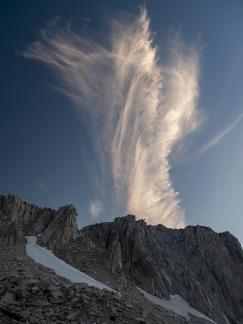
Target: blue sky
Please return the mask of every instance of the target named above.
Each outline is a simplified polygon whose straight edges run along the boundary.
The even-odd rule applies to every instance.
[[[0,19],[1,41],[0,108],[1,106],[0,135],[2,140],[0,166],[0,192],[4,194],[13,193],[28,201],[44,206],[55,207],[71,202],[77,207],[79,214],[79,225],[85,225],[96,221],[109,220],[123,213],[123,206],[115,204],[112,194],[112,179],[106,177],[102,183],[105,193],[102,206],[94,206],[101,212],[98,218],[91,218],[90,205],[99,195],[99,157],[93,145],[90,122],[84,110],[76,110],[74,103],[54,88],[58,82],[57,78],[51,69],[37,61],[24,58],[21,53],[36,40],[40,38],[40,29],[44,28],[56,17],[61,17],[62,23],[70,22],[75,33],[104,43],[109,32],[111,20],[125,12],[138,16],[139,8],[144,2],[136,1],[72,1],[43,1],[39,2],[27,1],[9,1],[1,4]],[[185,140],[187,150],[181,158],[175,154],[170,157],[171,168],[170,173],[173,186],[180,196],[181,208],[185,209],[186,224],[199,224],[210,226],[217,231],[229,230],[243,242],[243,191],[242,187],[243,171],[243,151],[242,147],[243,127],[241,120],[207,150],[202,150],[236,121],[243,112],[243,18],[243,5],[241,1],[185,1],[147,1],[146,5],[155,43],[159,47],[158,58],[163,62],[166,55],[168,40],[171,34],[179,31],[183,42],[189,46],[196,44],[199,53],[199,96],[197,107],[204,117],[200,127]]]

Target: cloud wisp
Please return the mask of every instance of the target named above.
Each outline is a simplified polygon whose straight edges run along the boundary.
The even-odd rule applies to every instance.
[[[90,202],[90,212],[92,219],[97,219],[104,210],[104,207],[101,201],[97,200],[95,200]]]
[[[223,129],[214,137],[205,144],[195,153],[194,158],[195,159],[199,158],[210,150],[215,146],[227,135],[238,125],[243,118],[243,113],[242,113],[235,119],[233,123]]]
[[[64,28],[57,25],[42,31],[40,40],[32,44],[24,53],[24,57],[38,60],[49,66],[56,74],[60,83],[58,88],[75,103],[76,109],[85,109],[89,116],[91,133],[101,168],[105,174],[111,173],[116,195],[117,203],[124,207],[124,212],[129,210],[139,218],[145,218],[148,223],[155,224],[161,223],[171,227],[177,227],[184,226],[185,220],[184,212],[180,205],[180,199],[173,185],[170,174],[170,154],[178,143],[197,128],[200,120],[197,107],[198,89],[199,61],[197,51],[193,47],[188,47],[177,38],[171,43],[170,58],[165,65],[160,64],[158,56],[158,49],[154,44],[150,28],[150,23],[146,10],[141,10],[140,15],[127,20],[119,19],[113,21],[108,45],[103,45],[73,32],[70,28]]]

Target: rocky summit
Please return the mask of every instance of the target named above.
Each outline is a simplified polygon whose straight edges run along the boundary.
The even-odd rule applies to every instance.
[[[6,196],[0,195],[0,246],[14,246],[25,241],[25,236],[28,235],[38,236],[38,242],[52,248],[56,247],[71,239],[77,231],[77,224],[76,219],[77,213],[75,207],[71,205],[65,206],[57,210],[54,210],[50,208],[40,208],[32,204],[29,204],[12,195]]]
[[[228,232],[218,233],[207,227],[199,226],[189,226],[183,229],[169,229],[162,225],[152,226],[132,215],[117,218],[113,221],[88,226],[78,231],[76,222],[77,212],[72,204],[59,209],[41,208],[27,203],[14,196],[0,196],[0,323],[52,323],[93,324],[124,323],[205,324],[213,323],[224,324],[243,324],[243,251],[238,240]],[[91,286],[84,282],[73,282],[59,275],[54,271],[36,261],[26,253],[26,236],[37,236],[37,247],[44,252],[50,248],[57,257],[76,269],[92,277],[99,282],[113,289],[101,289]],[[191,310],[186,313],[185,304]],[[177,301],[183,300],[184,304]]]

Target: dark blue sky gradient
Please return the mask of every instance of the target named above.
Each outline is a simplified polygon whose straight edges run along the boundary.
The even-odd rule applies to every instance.
[[[44,206],[57,207],[70,202],[75,204],[79,212],[79,224],[84,225],[92,222],[88,210],[89,203],[95,195],[95,187],[92,172],[98,165],[91,147],[85,119],[76,114],[71,102],[51,87],[56,84],[55,77],[46,67],[36,62],[24,59],[19,53],[38,38],[40,30],[55,17],[61,17],[63,21],[71,22],[75,31],[84,31],[98,39],[108,31],[110,19],[124,11],[135,15],[140,5],[146,4],[156,42],[161,49],[160,54],[163,61],[165,45],[171,33],[179,30],[183,39],[188,43],[200,43],[201,51],[200,108],[207,117],[201,131],[194,135],[185,162],[174,166],[172,172],[173,182],[181,197],[183,206],[186,210],[188,224],[201,224],[211,226],[218,231],[229,230],[243,241],[243,127],[242,122],[217,145],[199,159],[193,159],[194,152],[224,128],[233,122],[243,111],[243,3],[239,0],[213,0],[123,1],[105,1],[55,0],[49,1],[11,0],[0,3],[0,31],[1,35],[0,68],[0,135],[1,141],[0,166],[0,192],[4,194],[10,193],[15,194],[26,200]],[[115,216],[120,216],[120,211],[113,208],[112,202],[106,201],[107,205],[111,204],[110,211],[101,216],[100,220],[108,220]]]

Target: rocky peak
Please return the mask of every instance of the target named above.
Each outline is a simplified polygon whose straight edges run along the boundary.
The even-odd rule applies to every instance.
[[[5,195],[0,195],[0,246],[12,246],[19,242],[24,242],[24,237],[28,235],[38,236],[38,241],[39,243],[53,248],[73,238],[77,230],[76,218],[77,214],[75,207],[72,205],[62,207],[57,210],[49,208],[41,208],[25,202],[13,195],[3,196]]]
[[[243,251],[240,243],[237,238],[233,236],[229,231],[221,233],[219,235],[225,246],[229,252],[231,256],[234,260],[237,260],[239,264],[243,264]]]
[[[208,227],[202,226],[189,226],[184,229],[169,229],[162,225],[153,226],[148,224],[143,220],[137,220],[132,214],[125,217],[116,218],[113,222],[97,224],[86,227],[79,232],[79,236],[85,237],[93,242],[94,246],[98,246],[106,251],[107,261],[110,265],[111,270],[148,292],[159,297],[167,297],[176,294],[180,295],[194,307],[212,318],[218,323],[227,324],[227,319],[231,323],[240,323],[243,316],[243,297],[241,292],[243,288],[243,251],[237,239],[229,233],[217,233]]]
[[[42,234],[42,235],[38,237],[38,243],[50,247],[48,248],[53,248],[61,245],[64,243],[69,241],[74,238],[77,231],[77,226],[76,219],[77,213],[75,207],[72,205],[68,205],[58,209],[55,214],[54,218],[45,229]]]
[[[228,232],[218,234],[208,227],[200,226],[189,226],[184,229],[169,229],[162,225],[147,225],[144,220],[136,220],[134,214],[116,218],[113,222],[100,223],[88,226],[77,232],[76,215],[76,209],[71,205],[65,206],[56,210],[48,208],[40,208],[32,204],[27,203],[14,196],[0,196],[0,247],[16,247],[19,243],[24,242],[24,237],[28,235],[38,236],[38,243],[53,249],[55,253],[61,252],[67,261],[73,263],[79,268],[79,260],[83,267],[89,261],[88,269],[97,272],[97,263],[102,266],[103,272],[99,268],[100,273],[111,275],[126,286],[135,288],[137,286],[155,296],[168,298],[172,295],[179,295],[187,301],[190,305],[221,324],[237,324],[242,323],[243,313],[243,253],[240,243],[233,235]]]

